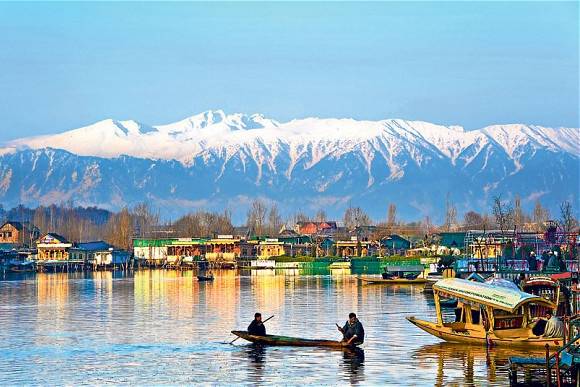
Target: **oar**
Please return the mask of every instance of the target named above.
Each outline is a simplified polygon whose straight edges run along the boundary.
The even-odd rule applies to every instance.
[[[344,339],[344,333],[343,329],[339,324],[335,323],[335,324],[339,330],[343,335],[343,341]]]
[[[271,316],[262,322],[263,324],[268,321],[274,317],[274,315]],[[234,342],[240,338],[239,336],[237,337],[228,344],[233,344]]]

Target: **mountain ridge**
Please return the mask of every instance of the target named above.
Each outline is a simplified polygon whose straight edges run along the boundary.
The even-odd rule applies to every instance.
[[[491,195],[502,194],[507,198],[520,194],[524,199],[524,205],[531,206],[538,197],[555,210],[560,200],[578,201],[580,137],[576,128],[552,128],[523,124],[495,125],[468,131],[459,126],[444,126],[421,121],[390,119],[375,121],[309,118],[280,122],[255,114],[227,114],[219,110],[204,112],[170,124],[153,126],[132,120],[103,120],[91,125],[58,134],[13,140],[0,150],[0,199],[8,203],[46,204],[61,197],[74,199],[80,203],[105,205],[112,209],[141,200],[149,200],[175,214],[199,207],[235,206],[242,210],[255,196],[278,203],[288,211],[325,209],[338,213],[349,203],[365,203],[373,217],[383,216],[388,201],[399,203],[402,214],[412,218],[428,215],[440,217],[446,194],[450,192],[460,211],[487,209]]]

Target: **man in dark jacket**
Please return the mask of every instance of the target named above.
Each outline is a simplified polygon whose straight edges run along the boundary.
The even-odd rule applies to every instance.
[[[251,324],[249,325],[247,330],[249,334],[259,336],[264,336],[266,335],[266,331],[265,326],[262,321],[262,317],[260,313],[255,313],[255,317]]]
[[[344,336],[343,340],[347,345],[354,344],[362,344],[364,341],[364,329],[362,324],[357,318],[356,313],[349,313],[349,319],[342,328],[338,327],[338,329]]]

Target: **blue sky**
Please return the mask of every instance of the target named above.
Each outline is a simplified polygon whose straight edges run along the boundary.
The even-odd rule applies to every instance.
[[[235,3],[143,3],[0,3],[0,140],[67,130],[107,118],[134,119],[151,124],[168,123],[207,109],[223,109],[227,112],[258,112],[280,120],[309,116],[367,119],[396,118],[417,119],[446,124],[458,124],[470,129],[496,123],[520,122],[550,126],[579,126],[579,11],[577,2],[561,3],[534,2],[484,3]]]

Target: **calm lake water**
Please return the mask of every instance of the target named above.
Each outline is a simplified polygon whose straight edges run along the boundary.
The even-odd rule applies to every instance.
[[[507,385],[507,357],[521,353],[444,343],[408,323],[404,318],[411,315],[434,319],[433,296],[423,294],[420,286],[361,285],[346,271],[338,271],[328,275],[304,276],[290,270],[286,272],[260,271],[251,274],[232,271],[217,272],[216,281],[198,283],[194,272],[151,270],[127,274],[110,272],[0,276],[0,384],[78,385],[83,384],[165,384],[176,385],[196,383],[235,384],[306,384],[471,385]],[[246,329],[256,310],[265,316],[276,315],[266,324],[268,333],[313,338],[340,339],[334,323],[344,323],[349,312],[356,311],[368,335],[362,352],[355,353],[324,349],[271,347],[257,348],[240,339],[233,345],[226,344],[234,338],[229,332],[234,329]]]

